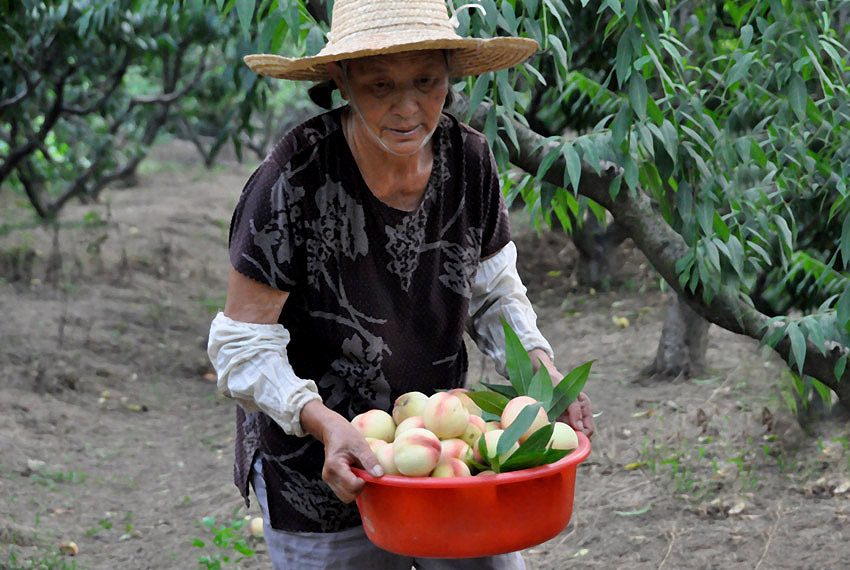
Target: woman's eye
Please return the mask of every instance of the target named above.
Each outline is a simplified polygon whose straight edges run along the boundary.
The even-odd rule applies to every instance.
[[[432,77],[421,77],[416,80],[416,85],[421,89],[429,89],[433,87],[437,83],[437,79]]]
[[[388,93],[392,90],[392,86],[391,82],[381,81],[371,83],[371,89],[374,94],[379,95]]]

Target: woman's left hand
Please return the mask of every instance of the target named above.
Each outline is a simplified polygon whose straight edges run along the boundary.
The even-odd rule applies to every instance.
[[[577,398],[557,420],[569,424],[574,430],[583,432],[589,438],[591,438],[595,430],[594,422],[590,398],[582,391]]]

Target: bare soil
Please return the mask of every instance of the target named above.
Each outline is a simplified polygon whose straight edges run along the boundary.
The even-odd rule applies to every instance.
[[[68,207],[59,230],[18,227],[0,236],[0,540],[0,568],[157,569],[202,569],[201,557],[232,556],[221,568],[269,569],[264,546],[242,527],[233,532],[257,553],[234,565],[234,552],[215,545],[204,517],[214,517],[217,529],[233,528],[257,508],[245,509],[231,480],[234,404],[216,395],[205,350],[209,322],[223,302],[228,263],[226,249],[228,220],[251,166],[228,163],[208,172],[199,167],[193,151],[175,143],[157,149],[143,167],[137,187],[112,189],[101,203]],[[850,567],[850,456],[847,421],[819,421],[802,429],[780,395],[791,383],[786,367],[751,341],[713,327],[710,332],[709,370],[697,379],[644,383],[633,381],[651,360],[662,329],[666,298],[652,269],[628,241],[621,249],[610,288],[595,291],[577,286],[574,278],[575,254],[565,235],[531,230],[520,212],[514,215],[521,271],[562,370],[594,360],[587,390],[599,414],[591,457],[579,467],[573,519],[560,536],[523,552],[529,569],[596,568],[739,569],[838,569]],[[6,190],[0,193],[0,223],[20,224],[21,213]],[[470,381],[496,377],[490,364],[472,348]],[[57,553],[61,542],[73,540],[80,549],[75,557]]]

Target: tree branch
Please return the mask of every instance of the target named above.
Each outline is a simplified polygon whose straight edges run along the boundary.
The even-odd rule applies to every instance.
[[[769,317],[747,304],[737,290],[723,289],[708,303],[704,302],[699,290],[694,293],[680,286],[675,264],[689,249],[684,239],[663,221],[646,194],[623,188],[614,200],[609,192],[610,183],[618,174],[619,168],[611,164],[598,175],[591,165],[583,160],[579,193],[597,202],[607,209],[670,286],[701,316],[724,329],[760,340],[768,330]],[[841,378],[837,378],[834,371],[839,358],[850,353],[850,348],[833,342],[820,347],[807,338],[803,374],[816,378],[836,392],[843,403],[850,404],[850,366],[846,367]],[[509,151],[512,163],[532,174],[536,173],[543,159],[557,143],[551,141],[541,145],[544,137],[513,121],[520,147],[516,149],[505,134],[501,134]],[[544,180],[560,187],[563,183],[566,164],[560,155],[544,176]],[[482,105],[474,111],[469,122],[473,127],[483,131],[489,105]],[[791,343],[787,336],[783,337],[773,349],[788,363],[791,358]],[[459,97],[454,107],[460,116],[467,116],[466,99]]]

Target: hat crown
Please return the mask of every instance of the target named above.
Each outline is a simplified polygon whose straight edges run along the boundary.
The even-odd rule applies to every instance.
[[[336,0],[332,12],[331,30],[328,34],[328,46],[353,39],[363,35],[376,34],[421,33],[426,31],[435,36],[457,37],[449,18],[447,7],[444,0]]]

